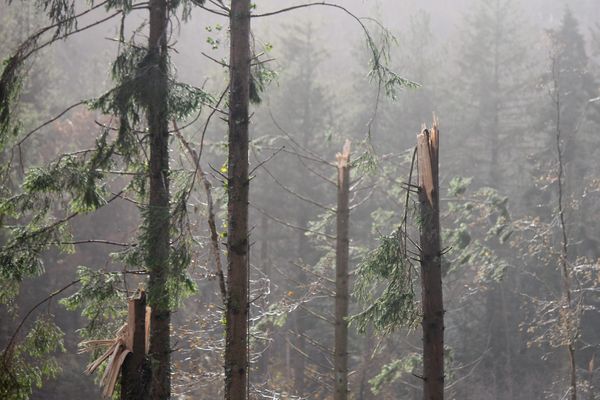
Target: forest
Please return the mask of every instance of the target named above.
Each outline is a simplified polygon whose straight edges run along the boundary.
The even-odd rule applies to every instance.
[[[181,400],[397,400],[600,400],[600,0],[89,0],[0,0],[0,400],[118,399]]]

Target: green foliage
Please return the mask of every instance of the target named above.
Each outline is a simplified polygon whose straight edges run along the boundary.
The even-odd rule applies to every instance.
[[[496,243],[505,243],[510,237],[513,231],[508,205],[508,198],[499,194],[495,189],[485,187],[470,193],[468,189],[472,178],[455,177],[449,183],[448,215],[452,218],[452,228],[443,231],[443,241],[449,248],[449,252],[444,257],[445,272],[453,272],[463,267],[472,266],[476,268],[476,282],[485,284],[501,280],[508,266],[506,261],[492,249]]]
[[[411,353],[402,359],[398,359],[384,365],[379,373],[368,381],[374,394],[378,395],[384,386],[395,381],[407,373],[413,373],[421,364],[422,355],[415,353]]]
[[[171,245],[170,260],[170,266],[168,286],[170,293],[170,307],[175,308],[179,305],[182,299],[196,291],[197,287],[191,278],[188,273],[188,268],[191,263],[191,255],[194,242],[191,232],[190,226],[188,206],[188,199],[194,180],[189,176],[183,176],[183,183],[176,179],[175,182],[180,188],[173,196],[171,215],[170,219],[172,228],[171,237],[175,238]]]
[[[62,155],[48,165],[29,169],[17,194],[11,197],[2,189],[0,204],[0,219],[2,223],[2,245],[0,249],[0,301],[9,305],[18,292],[19,284],[25,278],[43,273],[42,255],[54,246],[63,251],[72,251],[69,222],[76,214],[92,212],[105,205],[113,167],[117,166],[131,177],[125,189],[139,200],[144,222],[139,230],[139,242],[114,255],[113,259],[143,272],[157,268],[148,257],[148,252],[153,244],[147,228],[149,218],[169,219],[170,249],[168,263],[165,267],[166,293],[156,296],[167,301],[170,308],[175,308],[183,297],[196,289],[187,272],[191,259],[192,239],[187,218],[187,204],[192,182],[189,174],[169,185],[176,190],[170,207],[163,210],[148,210],[147,203],[148,168],[146,155],[149,142],[146,120],[152,111],[157,112],[165,129],[171,121],[184,119],[198,112],[202,105],[215,102],[213,96],[202,89],[177,81],[167,57],[159,57],[136,42],[137,30],[128,43],[120,34],[119,53],[112,65],[111,73],[115,86],[99,98],[86,102],[89,108],[112,117],[101,130],[93,148]],[[17,135],[19,125],[15,112],[28,59],[43,46],[76,30],[77,24],[75,1],[71,0],[36,0],[36,7],[45,13],[56,26],[43,29],[26,40],[4,64],[0,81],[0,151],[12,135]],[[86,338],[106,338],[112,335],[125,314],[127,293],[123,273],[79,267],[77,271],[81,285],[77,292],[61,301],[69,310],[79,309],[90,322],[80,333]],[[0,398],[27,399],[35,386],[41,386],[42,380],[55,375],[59,370],[50,353],[62,347],[60,331],[47,320],[45,325],[34,328],[23,343],[15,346],[9,355],[2,355],[1,372],[10,367],[0,378]],[[171,0],[168,5],[173,12],[179,7],[185,20],[190,17],[192,0]],[[103,5],[107,9],[119,9],[126,15],[133,7],[132,0],[110,0]],[[261,66],[258,70],[258,91],[263,90],[270,76]],[[154,83],[157,73],[166,78],[166,88]],[[69,209],[70,214],[57,217],[57,210]],[[166,107],[156,110],[156,104],[164,101]],[[179,177],[170,172],[169,180]],[[46,41],[48,32],[54,37]]]
[[[87,103],[91,109],[99,110],[108,115],[116,116],[119,120],[118,136],[116,142],[116,148],[127,163],[131,163],[140,158],[140,140],[137,136],[140,132],[134,129],[141,124],[143,113],[156,96],[167,96],[167,114],[164,120],[183,119],[195,112],[204,104],[214,103],[214,97],[209,93],[201,89],[184,83],[178,82],[171,75],[168,80],[169,84],[165,93],[156,93],[148,88],[148,81],[151,77],[152,64],[151,56],[146,48],[142,47],[132,41],[124,44],[124,48],[114,61],[112,67],[112,77],[115,82],[116,86],[98,98]]]
[[[464,194],[468,188],[472,181],[471,177],[468,178],[464,177],[453,177],[449,183],[448,187],[448,191],[451,196],[459,196]]]
[[[22,342],[18,343],[0,356],[0,398],[7,400],[26,400],[30,398],[34,387],[41,387],[45,379],[56,377],[61,370],[56,360],[52,355],[57,352],[65,351],[63,344],[63,333],[58,326],[53,323],[51,315],[46,315],[37,319],[31,329]]]
[[[261,104],[261,93],[265,92],[268,85],[277,78],[278,74],[273,70],[267,67],[266,63],[259,61],[251,68],[250,91],[250,101],[255,104]]]
[[[168,119],[185,119],[195,112],[201,107],[206,104],[211,104],[215,103],[214,96],[200,88],[195,87],[191,85],[175,81],[171,81],[171,85],[169,89],[168,104]]]
[[[41,259],[42,253],[52,245],[59,244],[69,238],[69,234],[64,225],[59,223],[43,227],[40,227],[34,223],[23,226],[15,226],[9,227],[9,234],[6,243],[0,250],[0,275],[3,285],[10,285],[16,283],[20,283],[24,278],[38,275],[43,272],[43,263]]]
[[[250,90],[249,94],[251,103],[260,104],[261,100],[261,93],[265,92],[268,85],[273,81],[277,79],[278,75],[276,71],[268,67],[268,60],[264,61],[260,59],[260,54],[268,54],[272,49],[272,45],[267,43],[264,47],[263,53],[259,54],[251,66],[250,86]]]
[[[422,369],[422,354],[411,352],[401,358],[393,360],[382,367],[378,374],[369,380],[371,387],[371,391],[378,396],[383,391],[384,387],[402,378],[407,375],[417,376],[418,372]],[[455,373],[454,358],[454,353],[453,349],[445,346],[444,351],[444,373],[446,382],[452,382]]]
[[[389,68],[390,58],[390,51],[391,47],[396,41],[395,37],[386,28],[381,28],[380,43],[377,43],[371,34],[363,27],[365,31],[367,46],[370,52],[370,69],[368,76],[370,79],[376,81],[380,87],[383,87],[385,94],[393,100],[397,100],[397,95],[398,89],[407,88],[412,89],[420,87],[419,83],[410,80],[402,77],[398,74]]]
[[[81,309],[82,315],[89,320],[88,326],[82,330],[82,336],[86,338],[104,338],[114,333],[114,325],[108,323],[119,317],[123,316],[126,310],[126,296],[120,289],[122,283],[121,272],[109,272],[94,270],[87,267],[80,266],[77,270],[77,274],[80,281],[80,287],[74,294],[59,301],[69,310]]]
[[[379,161],[369,137],[369,139],[358,142],[358,148],[362,148],[362,152],[360,152],[358,157],[357,157],[351,161],[351,171],[359,176],[369,175],[375,173],[379,167]]]
[[[415,280],[414,267],[403,249],[402,230],[397,230],[390,235],[380,237],[380,242],[377,248],[371,251],[358,267],[355,288],[355,294],[364,304],[368,304],[367,308],[358,314],[351,317],[351,321],[357,324],[359,331],[365,332],[368,325],[372,324],[378,330],[389,333],[400,326],[413,327],[418,317],[414,288]]]
[[[71,238],[67,223],[69,217],[57,220],[52,215],[52,204],[67,200],[74,214],[93,211],[106,204],[104,188],[101,184],[104,175],[101,171],[111,165],[112,148],[106,144],[106,130],[97,142],[97,146],[94,150],[64,155],[46,167],[38,167],[30,169],[25,176],[21,193],[0,202],[0,216],[4,219],[11,218],[17,221],[28,221],[13,225],[5,225],[6,239],[0,250],[0,275],[5,286],[14,287],[14,283],[22,281],[26,277],[38,275],[43,271],[41,255],[52,246],[57,246],[60,251],[71,252],[73,247],[65,243]]]
[[[23,80],[23,65],[28,53],[37,43],[37,39],[31,39],[21,44],[15,53],[3,62],[2,72],[0,76],[0,150],[2,150],[9,136],[16,136],[19,131],[18,122],[13,122],[14,104],[18,99]]]
[[[40,196],[42,196],[41,201],[47,204],[49,199],[43,196],[50,194],[55,194],[61,197],[69,193],[71,198],[71,208],[73,212],[90,212],[105,204],[103,189],[96,184],[104,175],[95,167],[94,162],[88,164],[79,157],[71,156],[61,157],[61,158],[47,168],[33,168],[27,174],[23,184],[24,194],[15,198],[20,200],[21,210],[34,210],[39,204]]]

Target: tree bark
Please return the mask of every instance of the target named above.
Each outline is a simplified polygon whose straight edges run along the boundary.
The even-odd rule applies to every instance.
[[[248,201],[249,189],[248,166],[248,144],[250,64],[250,0],[232,0],[230,15],[230,77],[228,181],[228,237],[227,241],[228,263],[226,316],[225,371],[225,400],[244,400],[247,396],[248,363],[247,348],[248,310]]]
[[[170,223],[169,200],[168,109],[167,103],[168,91],[167,40],[168,8],[166,0],[149,0],[150,28],[147,61],[147,75],[148,83],[145,88],[145,100],[147,104],[147,116],[150,142],[149,177],[149,201],[146,219],[147,230],[146,241],[147,250],[146,261],[149,270],[148,301],[152,308],[150,334],[150,356],[152,371],[150,390],[150,399],[161,400],[169,399],[171,394],[170,387],[170,319],[171,315],[167,285],[169,269]]]
[[[143,290],[137,296],[129,300],[128,307],[128,330],[130,334],[127,345],[132,351],[124,361],[121,372],[121,400],[144,400],[147,396],[147,384],[146,379],[147,375],[146,352],[146,296]]]
[[[350,166],[349,162],[350,154],[350,141],[346,141],[342,153],[336,154],[338,173],[337,184],[336,239],[336,283],[335,306],[335,333],[334,352],[335,356],[334,363],[335,386],[334,400],[346,400],[348,396],[348,324],[347,320],[349,300],[349,277],[348,273],[349,255],[349,194]]]
[[[421,246],[420,253],[422,289],[422,299],[423,361],[424,400],[443,400],[444,394],[444,317],[441,272],[441,251],[439,209],[438,158],[439,140],[439,134],[435,124],[430,133],[426,128],[417,136],[417,144],[419,180],[419,194],[421,225],[420,242]]]

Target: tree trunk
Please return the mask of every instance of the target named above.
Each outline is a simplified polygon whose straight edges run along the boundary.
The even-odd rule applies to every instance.
[[[562,143],[561,117],[560,74],[560,68],[558,68],[556,59],[553,59],[552,69],[554,89],[553,97],[555,109],[555,141],[557,157],[558,176],[557,177],[557,203],[561,237],[561,246],[559,255],[559,259],[562,276],[563,292],[563,306],[566,310],[564,318],[564,324],[563,328],[567,331],[569,336],[566,344],[569,360],[569,398],[572,400],[577,400],[577,377],[575,348],[577,333],[579,328],[573,316],[572,279],[568,263],[569,257],[569,240],[565,215],[564,204],[564,198],[566,197],[564,181],[564,163]]]
[[[149,202],[146,217],[147,233],[146,237],[147,255],[146,263],[149,269],[148,300],[153,311],[151,315],[150,352],[152,375],[150,390],[150,398],[154,400],[170,399],[170,301],[166,284],[169,272],[170,221],[169,198],[168,111],[167,103],[168,89],[167,43],[168,9],[167,0],[149,0],[150,28],[147,59],[148,63],[147,72],[148,85],[145,89],[145,99],[147,103],[147,116],[150,142],[149,179]]]
[[[362,352],[363,352],[361,365],[360,368],[360,378],[358,387],[358,391],[357,395],[356,400],[367,400],[371,398],[371,393],[368,381],[368,377],[371,360],[371,353],[373,346],[372,340],[373,334],[371,327],[364,336],[362,346]]]
[[[334,364],[335,386],[334,400],[346,400],[348,395],[348,323],[346,319],[348,315],[349,281],[348,269],[349,259],[349,193],[350,167],[349,163],[350,151],[350,142],[346,141],[342,153],[336,155],[338,172],[337,187],[337,205],[336,218],[337,222],[336,239],[336,283],[335,306],[335,336],[334,351],[335,357]]]
[[[420,253],[422,290],[422,300],[423,360],[424,400],[443,400],[444,394],[444,317],[441,272],[441,254],[439,210],[438,163],[439,133],[435,124],[430,133],[426,128],[417,136],[417,144],[419,180],[419,194],[421,225],[420,241],[421,247]]]
[[[249,188],[248,167],[248,123],[250,68],[250,0],[232,0],[230,15],[230,77],[228,181],[228,236],[227,240],[228,262],[226,316],[225,369],[225,400],[245,400],[247,395],[248,358],[247,353],[248,305],[248,201]]]
[[[145,292],[141,291],[138,296],[129,300],[128,307],[128,330],[130,334],[127,345],[132,351],[124,361],[121,372],[121,400],[143,400],[147,398],[146,381],[147,373],[146,352],[146,297]]]

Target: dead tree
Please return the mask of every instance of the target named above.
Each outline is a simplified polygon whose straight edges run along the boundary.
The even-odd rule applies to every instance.
[[[121,373],[121,400],[142,400],[147,398],[147,377],[149,373],[149,367],[146,361],[146,345],[147,341],[146,328],[146,297],[145,292],[141,289],[133,298],[129,299],[128,306],[128,324],[127,347],[131,352],[126,358],[122,366]]]
[[[420,251],[422,298],[423,362],[424,400],[442,400],[444,396],[444,316],[441,271],[441,250],[439,208],[438,156],[439,144],[439,134],[436,122],[430,131],[424,128],[417,138],[417,146],[419,181],[419,196],[421,224],[420,229]]]
[[[228,228],[227,245],[228,265],[226,311],[225,370],[225,400],[245,400],[247,396],[248,362],[247,336],[248,326],[248,206],[249,185],[248,162],[248,140],[250,72],[250,0],[232,0],[230,14],[230,74],[228,159]]]
[[[334,400],[346,400],[348,391],[348,329],[349,277],[348,271],[349,257],[349,208],[350,178],[350,141],[346,141],[342,153],[336,154],[338,173],[337,177],[336,244],[336,278],[335,307],[335,331],[334,352],[335,356],[334,365],[335,386]]]

